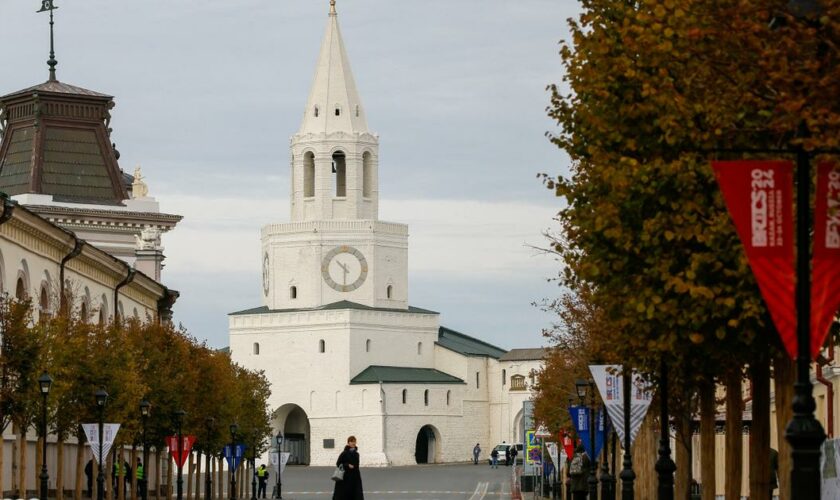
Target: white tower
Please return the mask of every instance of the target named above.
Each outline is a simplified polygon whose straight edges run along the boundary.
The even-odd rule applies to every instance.
[[[320,51],[314,79],[299,131],[291,140],[291,222],[265,226],[262,231],[264,304],[271,310],[314,308],[342,301],[349,301],[372,307],[394,309],[407,309],[407,225],[378,221],[378,137],[368,130],[364,108],[357,91],[339,27],[334,1],[332,1],[326,30]]]

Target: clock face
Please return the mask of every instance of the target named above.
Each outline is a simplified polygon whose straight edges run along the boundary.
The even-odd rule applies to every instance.
[[[263,291],[265,296],[268,296],[269,292],[269,287],[270,283],[269,278],[269,257],[267,251],[264,255],[262,270]]]
[[[340,246],[333,249],[326,254],[322,262],[322,276],[325,282],[333,289],[340,292],[349,292],[357,289],[363,284],[367,276],[368,270],[368,264],[363,254],[358,250],[349,246]]]

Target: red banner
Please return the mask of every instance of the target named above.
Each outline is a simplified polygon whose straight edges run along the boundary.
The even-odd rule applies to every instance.
[[[575,447],[572,439],[569,433],[564,432],[564,436],[562,442],[566,455],[570,460],[574,455]]]
[[[179,467],[183,467],[189,455],[193,445],[196,441],[196,437],[191,435],[182,435],[181,452],[180,457],[178,453],[178,436],[166,436],[166,443],[173,458]]]
[[[787,352],[795,359],[797,350],[796,329],[794,247],[792,191],[793,181],[793,164],[788,161],[717,161],[712,164],[726,204],[746,253],[748,261]]]
[[[840,165],[829,162],[823,162],[818,164],[816,194],[811,297],[811,357],[815,358],[824,344],[832,322],[840,306]]]

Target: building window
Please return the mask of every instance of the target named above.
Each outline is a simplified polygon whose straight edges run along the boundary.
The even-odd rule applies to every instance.
[[[340,151],[338,151],[332,155],[332,170],[334,174],[335,188],[335,197],[346,197],[346,157],[344,153]]]
[[[407,400],[407,389],[403,389],[402,392],[402,404],[406,404]]]
[[[259,343],[255,342],[254,344],[253,342],[253,354],[255,355],[259,355],[260,353],[260,347]]]
[[[335,109],[335,116],[340,116],[341,112],[340,113],[340,109],[341,108],[337,107]]]
[[[502,385],[505,386],[506,384],[507,375],[506,377],[506,371],[504,368],[502,371]]]
[[[100,307],[98,314],[98,323],[100,326],[104,326],[106,322],[105,314],[104,310]]]
[[[536,375],[534,371],[531,371],[529,375],[530,382],[532,386],[535,385],[535,377]]]
[[[424,404],[425,406],[429,406],[429,391],[428,389],[424,391]]]
[[[357,105],[355,107],[355,113],[356,117],[359,117],[360,113],[360,107],[361,106]]]
[[[40,311],[40,317],[43,321],[49,318],[49,299],[46,284],[41,288],[39,304]]]
[[[319,116],[319,108],[316,104],[316,106],[314,106],[314,116],[317,117]]]
[[[366,352],[370,352],[371,344],[371,340],[367,338],[365,346]]]
[[[86,301],[82,301],[80,308],[80,320],[83,322],[87,322],[88,318],[88,309]]]
[[[21,301],[25,299],[27,294],[23,278],[19,277],[16,286],[16,291],[15,295],[16,299]]]
[[[526,390],[525,377],[521,375],[515,375],[511,377],[511,384],[510,391]]]
[[[391,299],[393,294],[393,287],[392,285],[388,285],[386,289],[386,293],[387,299]]]
[[[417,354],[420,355],[422,354],[422,342],[418,342],[417,347]]]
[[[475,376],[476,384],[476,388],[480,388],[480,372],[476,372]]]
[[[366,151],[363,155],[363,197],[367,198],[371,197],[373,177],[373,170],[371,153]]]
[[[296,299],[297,297],[297,287],[295,286],[291,286],[290,289],[290,299]]]
[[[314,153],[308,151],[304,156],[304,197],[315,197],[315,160]]]
[[[321,353],[325,353],[325,342],[322,338],[320,341],[319,339],[319,352]]]
[[[451,392],[449,389],[446,394],[446,405],[448,406],[450,405],[451,397]]]

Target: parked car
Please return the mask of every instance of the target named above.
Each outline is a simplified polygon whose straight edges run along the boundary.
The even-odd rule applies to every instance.
[[[501,443],[492,448],[498,451],[498,463],[502,465],[508,465],[506,458],[506,453],[511,446],[515,446],[517,451],[516,464],[522,464],[524,459],[523,450],[523,445],[520,443],[511,444],[507,443]],[[491,450],[487,455],[488,464],[492,464]]]

